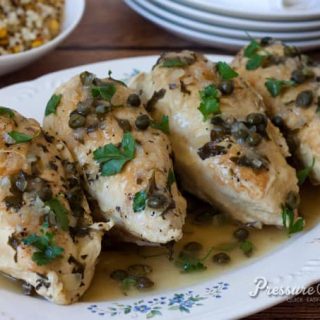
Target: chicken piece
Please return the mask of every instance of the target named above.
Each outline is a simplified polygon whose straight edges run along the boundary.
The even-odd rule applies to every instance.
[[[267,113],[275,124],[279,127],[287,138],[293,154],[300,166],[311,169],[310,178],[313,184],[320,184],[320,134],[320,117],[317,111],[318,109],[319,83],[315,75],[314,68],[310,59],[306,56],[301,54],[296,48],[287,46],[280,42],[269,39],[263,39],[260,41],[253,40],[249,46],[240,51],[232,63],[234,67],[264,99]],[[257,61],[257,59],[261,61],[256,66],[252,66],[252,62]]]
[[[88,191],[97,202],[103,216],[108,219],[112,218],[115,222],[115,231],[124,240],[138,243],[159,244],[180,239],[185,218],[186,204],[184,199],[180,194],[175,183],[171,158],[171,148],[167,135],[155,127],[161,127],[165,132],[165,124],[154,124],[141,104],[139,96],[133,93],[124,83],[114,80],[110,75],[108,79],[98,79],[92,73],[84,72],[60,87],[56,92],[55,96],[61,96],[61,100],[53,113],[47,114],[44,120],[44,127],[49,133],[62,139],[68,146],[81,167],[86,181]]]
[[[113,224],[109,223],[93,224],[86,199],[81,190],[74,162],[64,144],[43,133],[38,123],[32,119],[27,119],[10,109],[0,107],[0,114],[0,226],[1,230],[0,237],[1,256],[0,263],[0,271],[12,277],[23,280],[29,288],[33,288],[40,295],[57,304],[69,304],[77,301],[89,286],[94,273],[95,265],[100,251],[102,234]]]
[[[180,177],[184,188],[195,195],[208,202],[219,207],[239,221],[259,227],[263,224],[282,226],[281,214],[282,207],[298,197],[297,181],[294,169],[287,164],[285,158],[288,154],[288,148],[278,129],[274,127],[264,114],[263,101],[224,63],[214,64],[208,61],[204,56],[186,51],[179,53],[167,53],[162,55],[149,74],[139,74],[131,82],[131,87],[143,94],[147,108],[156,121],[168,115],[170,126],[170,137],[175,157],[176,170]]]

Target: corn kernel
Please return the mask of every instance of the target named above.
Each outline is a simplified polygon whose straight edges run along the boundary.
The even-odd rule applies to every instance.
[[[43,43],[44,42],[40,39],[37,39],[33,41],[32,40],[31,47],[34,48],[41,46]]]
[[[8,33],[7,34],[7,29],[5,28],[0,28],[0,38],[6,38]]]

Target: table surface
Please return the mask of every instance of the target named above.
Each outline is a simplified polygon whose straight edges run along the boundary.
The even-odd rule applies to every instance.
[[[231,52],[200,45],[174,36],[154,25],[138,15],[127,7],[121,0],[87,0],[87,7],[83,20],[71,36],[57,49],[32,65],[12,74],[0,78],[0,87],[23,81],[31,80],[47,73],[79,65],[100,61],[125,57],[158,54],[164,51],[185,49],[218,54],[227,54]],[[316,294],[314,296],[304,297],[300,296],[250,317],[247,319],[320,319],[320,295]],[[320,61],[320,50],[309,54]]]

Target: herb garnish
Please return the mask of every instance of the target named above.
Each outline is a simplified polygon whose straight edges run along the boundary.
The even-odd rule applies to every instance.
[[[52,95],[48,102],[46,106],[45,112],[45,116],[47,116],[53,113],[54,115],[56,112],[56,110],[58,106],[60,103],[62,97],[61,93],[60,95],[53,94],[55,95]]]
[[[301,217],[297,217],[299,218],[295,219],[294,210],[290,208],[286,207],[283,207],[282,214],[282,216],[283,226],[288,230],[288,234],[289,236],[295,233],[302,231],[304,227],[305,222],[303,218]]]
[[[166,58],[162,63],[160,66],[160,67],[173,68],[182,68],[187,66],[190,64],[187,61],[183,60],[182,59],[178,57],[173,57],[175,58]]]
[[[55,217],[57,224],[62,230],[67,231],[68,231],[69,225],[68,212],[67,210],[61,203],[57,198],[53,198],[46,202],[45,203],[51,210],[55,215]]]
[[[302,185],[305,181],[311,172],[315,164],[315,159],[313,156],[312,164],[309,166],[308,166],[305,168],[298,171],[297,172],[297,176],[299,183],[299,185]]]
[[[21,143],[25,143],[30,141],[34,138],[31,136],[20,132],[14,131],[10,131],[12,132],[8,132],[8,134],[15,142],[17,144]]]
[[[110,102],[112,98],[116,91],[116,88],[114,84],[112,83],[106,83],[100,86],[93,86],[91,89],[92,96],[95,98],[100,97],[105,100]]]
[[[34,252],[32,256],[32,260],[40,266],[45,265],[51,262],[57,258],[61,256],[64,251],[64,249],[60,247],[55,245],[54,238],[54,234],[43,229],[42,227],[40,230],[41,235],[32,234],[22,240],[25,245],[29,245],[35,247],[39,251]]]
[[[269,52],[264,51],[265,54],[263,55],[256,53],[262,49],[262,47],[257,41],[253,39],[247,47],[245,48],[244,52],[244,56],[248,58],[248,60],[246,64],[246,69],[249,70],[254,70],[260,67],[268,56],[270,56]]]
[[[13,118],[14,117],[14,113],[13,110],[9,109],[11,108],[4,107],[0,107],[0,115],[5,115],[9,117],[9,118]]]
[[[163,115],[160,123],[158,123],[154,121],[151,123],[151,127],[157,129],[158,129],[167,134],[171,133],[170,132],[169,123],[169,117],[167,115]]]
[[[216,66],[217,66],[217,70],[221,77],[225,80],[230,80],[238,76],[238,73],[231,68],[226,62],[218,62]]]
[[[113,144],[108,144],[95,150],[93,153],[93,158],[101,164],[101,172],[102,176],[111,176],[121,172],[122,168],[128,161],[133,159],[135,155],[135,147],[136,143],[131,133],[129,132],[124,133],[120,147],[118,147]]]
[[[199,92],[201,100],[200,105],[198,109],[203,114],[204,120],[204,121],[208,119],[209,115],[220,113],[219,90],[215,87],[212,83],[212,85],[209,85]]]
[[[251,241],[249,240],[243,240],[245,241],[241,241],[240,246],[240,248],[242,251],[246,256],[250,256],[252,253],[253,249],[253,245]]]
[[[147,196],[146,190],[145,192],[144,190],[136,193],[133,200],[133,211],[136,212],[140,212],[144,210],[146,206]]]
[[[291,87],[295,85],[295,82],[290,80],[279,80],[272,78],[267,78],[267,81],[265,82],[265,86],[268,90],[272,97],[275,97],[279,95],[284,88],[286,88]]]

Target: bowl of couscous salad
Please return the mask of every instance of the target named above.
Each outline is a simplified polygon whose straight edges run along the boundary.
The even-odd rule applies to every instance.
[[[59,44],[71,33],[81,20],[85,7],[85,0],[0,0],[0,76],[20,68],[38,59],[53,49]]]

